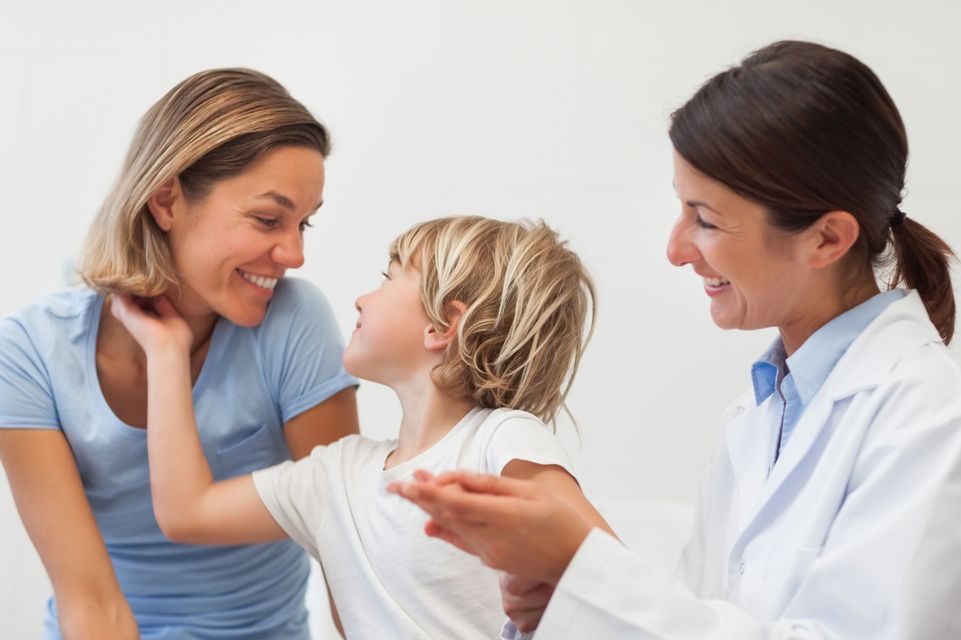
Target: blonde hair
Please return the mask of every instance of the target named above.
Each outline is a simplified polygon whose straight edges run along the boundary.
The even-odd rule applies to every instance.
[[[204,199],[217,181],[238,175],[267,151],[282,146],[312,147],[326,157],[331,149],[327,130],[274,79],[250,69],[215,69],[197,73],[178,84],[144,114],[133,139],[117,181],[89,229],[78,270],[85,283],[95,289],[150,297],[158,295],[179,284],[166,237],[146,207],[149,199],[167,180],[178,177],[185,197],[193,201]]]
[[[591,279],[577,255],[544,222],[506,222],[477,217],[449,217],[417,224],[395,240],[390,249],[391,258],[405,267],[410,264],[421,272],[421,298],[429,318],[438,330],[449,331],[452,303],[458,300],[466,306],[444,360],[431,374],[437,386],[486,408],[508,407],[527,411],[550,423],[563,406],[594,324],[596,293]]]

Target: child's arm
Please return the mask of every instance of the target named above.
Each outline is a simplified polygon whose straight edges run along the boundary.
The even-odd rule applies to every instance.
[[[523,460],[515,459],[510,462],[502,469],[501,476],[534,481],[550,494],[563,501],[575,510],[581,517],[592,525],[616,537],[613,531],[600,514],[584,495],[575,479],[563,467],[556,465],[543,465]]]
[[[192,337],[189,329],[166,298],[157,298],[146,312],[130,299],[112,296],[111,310],[143,348],[147,356],[148,386],[148,450],[151,486],[155,515],[163,533],[173,541],[207,544],[245,544],[284,539],[287,535],[266,509],[249,474],[215,483],[200,442],[193,410],[189,354]]]

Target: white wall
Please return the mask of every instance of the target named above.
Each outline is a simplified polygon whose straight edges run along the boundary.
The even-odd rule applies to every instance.
[[[439,0],[312,2],[300,0],[139,3],[111,0],[84,3],[4,0],[0,14],[0,316],[63,284],[86,227],[113,179],[138,116],[178,80],[205,67],[245,65],[271,73],[330,126],[335,138],[323,213],[309,236],[304,276],[324,287],[345,331],[354,323],[353,298],[377,283],[389,240],[414,221],[449,213],[543,217],[568,236],[594,273],[600,293],[600,321],[569,403],[582,429],[580,441],[566,422],[560,432],[573,451],[587,492],[607,504],[642,501],[688,504],[694,498],[698,476],[716,440],[715,417],[729,399],[748,384],[747,367],[772,334],[722,333],[711,325],[699,280],[688,270],[673,269],[664,258],[665,242],[676,211],[666,130],[668,115],[705,79],[757,47],[779,38],[807,38],[843,48],[867,62],[881,77],[903,112],[912,145],[906,211],[961,248],[961,185],[957,173],[961,5],[955,1],[811,0],[805,3],[764,0],[696,0],[670,3],[629,0]],[[0,487],[0,637],[34,638],[47,586],[4,487]],[[392,435],[400,414],[390,391],[367,384],[360,393],[363,429],[372,436]]]

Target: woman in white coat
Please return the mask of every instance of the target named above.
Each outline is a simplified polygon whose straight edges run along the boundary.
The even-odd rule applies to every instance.
[[[932,531],[961,531],[947,496],[956,495],[961,439],[961,374],[945,345],[953,336],[955,307],[948,267],[951,251],[942,240],[900,210],[907,155],[906,133],[895,105],[877,77],[863,63],[840,51],[804,42],[779,42],[757,51],[738,65],[711,78],[672,118],[676,188],[682,208],[668,245],[668,259],[677,266],[690,265],[702,279],[716,325],[726,329],[779,328],[779,338],[751,367],[752,388],[735,402],[727,417],[723,440],[703,483],[693,534],[674,577],[627,551],[616,539],[589,526],[565,505],[528,483],[456,472],[393,488],[432,515],[427,531],[477,555],[489,565],[524,577],[504,581],[505,609],[523,630],[538,626],[537,638],[628,637],[687,639],[944,637],[955,605],[947,591],[959,580],[927,580],[925,574],[942,559],[956,567],[957,544],[927,545]]]

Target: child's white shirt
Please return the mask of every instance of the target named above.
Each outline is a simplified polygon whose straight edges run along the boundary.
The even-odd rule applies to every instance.
[[[450,544],[427,536],[423,530],[427,517],[417,506],[385,490],[389,482],[409,479],[417,468],[436,473],[456,469],[499,475],[510,460],[524,460],[543,465],[558,465],[572,473],[569,458],[555,435],[539,419],[524,411],[474,408],[436,444],[414,458],[385,471],[384,462],[398,441],[377,441],[354,435],[327,446],[317,446],[308,457],[255,472],[252,478],[263,503],[281,527],[321,563],[348,638],[498,638],[505,619],[500,600],[498,573]]]

